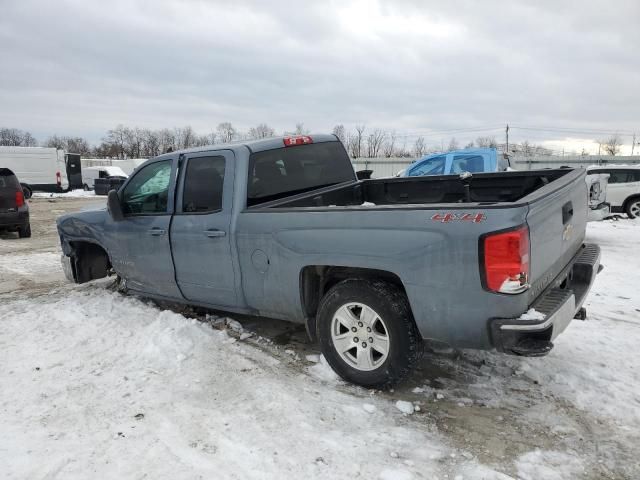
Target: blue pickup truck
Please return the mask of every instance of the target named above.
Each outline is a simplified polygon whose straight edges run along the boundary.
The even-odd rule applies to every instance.
[[[553,340],[573,318],[585,318],[583,303],[599,268],[599,246],[584,244],[586,213],[585,171],[567,169],[479,174],[463,178],[456,175],[358,180],[342,143],[333,135],[283,137],[172,152],[149,160],[138,168],[118,191],[110,191],[106,209],[62,215],[57,221],[67,278],[79,284],[116,273],[124,288],[139,295],[220,310],[277,318],[305,324],[310,337],[318,340],[329,365],[346,380],[371,388],[387,388],[405,377],[421,356],[423,338],[435,339],[457,347],[498,350],[509,354],[535,356],[549,353]]]
[[[478,173],[483,173],[507,171],[511,166],[508,156],[497,152],[496,148],[480,148],[476,149],[465,149],[427,155],[417,160],[397,176],[415,176],[459,174],[463,172]]]

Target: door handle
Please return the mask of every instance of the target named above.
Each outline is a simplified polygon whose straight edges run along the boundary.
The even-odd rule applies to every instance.
[[[207,237],[211,238],[222,237],[226,236],[226,232],[221,230],[213,229],[209,229],[211,230],[205,230],[204,233]]]
[[[165,234],[166,232],[166,230],[154,227],[153,229],[148,230],[148,234],[152,235],[153,236],[161,236]]]
[[[570,221],[573,216],[573,210],[572,203],[573,202],[569,201],[562,207],[562,217],[563,225],[565,225]]]

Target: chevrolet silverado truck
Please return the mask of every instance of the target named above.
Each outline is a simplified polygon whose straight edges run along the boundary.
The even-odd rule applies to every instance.
[[[549,353],[555,339],[574,318],[586,318],[583,303],[599,269],[600,253],[598,245],[584,243],[587,209],[585,171],[568,169],[358,180],[342,143],[333,135],[284,137],[212,146],[163,154],[142,164],[119,190],[109,192],[106,209],[63,215],[57,220],[65,272],[71,281],[82,283],[116,273],[126,291],[147,297],[225,311],[282,319],[304,324],[311,338],[317,340],[329,364],[345,380],[371,388],[388,388],[408,374],[421,356],[423,339],[433,339],[460,348],[493,349],[513,355],[538,356]]]

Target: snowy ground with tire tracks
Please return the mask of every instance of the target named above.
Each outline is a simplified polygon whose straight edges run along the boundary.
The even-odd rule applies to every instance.
[[[0,470],[5,478],[270,478],[495,479],[640,478],[640,295],[640,221],[622,220],[588,225],[588,239],[602,245],[604,268],[587,302],[589,321],[572,323],[549,356],[541,359],[521,359],[488,352],[459,351],[433,347],[409,380],[391,392],[373,392],[340,382],[297,326],[270,320],[234,317],[238,322],[158,305],[112,291],[108,279],[81,286],[66,285],[59,264],[57,240],[54,229],[35,226],[40,238],[26,240],[0,236]],[[56,199],[54,207],[42,198],[31,202],[35,224],[54,221],[51,211],[68,210],[71,199]]]

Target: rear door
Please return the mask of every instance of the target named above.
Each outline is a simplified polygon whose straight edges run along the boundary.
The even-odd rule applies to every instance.
[[[618,207],[622,207],[625,201],[630,195],[640,193],[640,170],[635,170],[631,169],[627,170],[619,169],[611,169],[609,170],[604,170],[601,172],[610,174],[607,190],[607,201],[613,206]]]
[[[191,301],[222,306],[236,306],[237,302],[230,233],[233,194],[234,156],[231,151],[215,151],[186,155],[181,166],[181,178],[177,198],[177,206],[171,229],[171,243],[177,282],[184,297]]]

